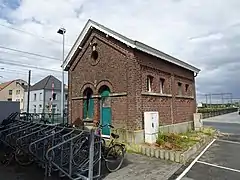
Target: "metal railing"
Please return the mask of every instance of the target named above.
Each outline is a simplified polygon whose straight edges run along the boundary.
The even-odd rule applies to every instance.
[[[64,117],[61,117],[61,114],[57,113],[21,113],[20,115],[20,119],[26,121],[30,121],[38,123],[56,124],[67,124],[68,122],[68,115],[66,114],[64,114]]]

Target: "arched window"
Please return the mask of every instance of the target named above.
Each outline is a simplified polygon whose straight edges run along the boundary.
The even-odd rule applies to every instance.
[[[148,92],[152,92],[153,90],[153,86],[152,88],[153,84],[153,76],[148,75],[147,78],[147,90]]]
[[[111,103],[110,104],[110,99],[109,94],[110,96],[110,90],[108,86],[104,85],[102,86],[101,86],[99,90],[99,94],[101,95],[102,105],[104,107],[110,107]]]
[[[91,88],[87,88],[83,93],[84,98],[83,105],[83,118],[86,119],[91,119],[93,118],[94,106],[94,101],[92,97],[93,93],[92,89]]]

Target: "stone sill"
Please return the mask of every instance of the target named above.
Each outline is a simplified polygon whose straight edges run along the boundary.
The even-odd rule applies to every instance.
[[[194,99],[194,97],[192,96],[187,96],[179,95],[174,96],[177,98],[188,99]]]
[[[90,118],[86,119],[83,119],[83,122],[89,123],[93,123],[93,119],[88,119]]]
[[[114,97],[127,96],[127,92],[124,92],[120,93],[110,93],[110,97]],[[72,100],[80,100],[88,98],[85,96],[79,96],[81,97],[73,97]],[[94,95],[91,97],[95,98],[99,98],[102,96],[100,95]]]
[[[114,97],[127,96],[127,93],[125,92],[121,93],[112,93],[111,92],[110,97]]]
[[[143,92],[140,94],[148,96],[153,96],[166,97],[172,97],[172,95],[170,94],[165,94],[150,92]]]

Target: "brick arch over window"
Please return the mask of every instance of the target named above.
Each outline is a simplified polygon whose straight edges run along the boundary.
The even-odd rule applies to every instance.
[[[95,88],[93,83],[89,82],[88,82],[86,83],[85,83],[82,87],[80,91],[80,96],[82,96],[84,92],[87,88],[89,88],[93,91],[93,95],[95,92]]]
[[[97,84],[96,89],[98,94],[99,92],[101,87],[106,86],[109,88],[110,92],[114,92],[113,89],[113,87],[110,81],[106,80],[102,80],[104,81],[101,81]]]

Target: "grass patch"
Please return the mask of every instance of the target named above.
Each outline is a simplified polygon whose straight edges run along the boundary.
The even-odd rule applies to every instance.
[[[214,129],[209,128],[205,128],[200,131],[189,131],[185,133],[176,134],[174,133],[159,133],[155,145],[161,148],[171,150],[181,150],[179,151],[186,150],[198,142],[202,141],[204,137],[208,136],[212,136],[214,133],[215,132]]]

